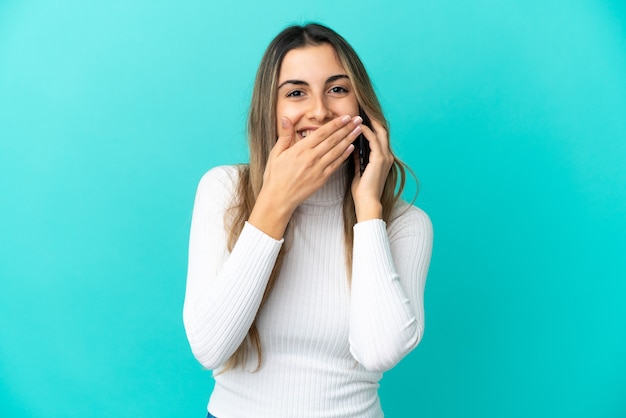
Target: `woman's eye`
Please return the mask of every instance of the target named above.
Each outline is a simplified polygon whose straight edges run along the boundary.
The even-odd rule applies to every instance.
[[[330,90],[331,93],[346,93],[348,90],[343,87],[339,86],[334,86],[336,87],[332,87]]]
[[[303,92],[299,90],[295,90],[287,93],[287,97],[301,97],[303,94]]]

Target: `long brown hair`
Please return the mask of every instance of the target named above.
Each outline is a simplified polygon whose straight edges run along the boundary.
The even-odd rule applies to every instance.
[[[324,44],[328,44],[332,46],[351,81],[360,107],[371,117],[379,121],[389,133],[389,127],[364,66],[354,50],[339,34],[321,24],[312,23],[302,26],[290,26],[275,37],[266,50],[257,71],[248,118],[248,136],[250,156],[249,165],[240,166],[239,182],[233,205],[225,217],[228,237],[228,250],[232,250],[246,222],[250,215],[263,184],[263,176],[269,156],[278,136],[276,118],[277,87],[281,64],[286,54],[293,49]],[[383,210],[383,220],[389,221],[393,207],[403,191],[408,167],[396,158],[388,175],[381,199]],[[357,220],[349,182],[348,180],[343,202],[344,235],[347,273],[349,279],[351,276],[353,233],[353,227]],[[262,356],[260,338],[255,319],[249,330],[247,337],[221,370],[222,372],[246,363],[248,340],[257,354],[257,371],[261,364]],[[282,247],[268,282],[261,304],[263,306],[279,274],[286,247]],[[350,180],[354,175],[354,162],[350,157],[344,167],[346,175]]]

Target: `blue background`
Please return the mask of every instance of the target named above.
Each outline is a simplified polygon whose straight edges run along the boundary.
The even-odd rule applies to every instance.
[[[382,381],[381,398],[388,417],[626,417],[626,95],[626,7],[622,1],[558,0],[518,2],[509,0],[414,2],[327,0],[288,2],[146,1],[0,1],[0,417],[202,417],[212,385],[210,373],[202,370],[189,351],[182,324],[188,232],[195,188],[201,175],[212,166],[246,161],[245,119],[256,67],[268,42],[287,24],[316,20],[329,24],[352,43],[370,71],[392,127],[392,141],[399,155],[414,168],[422,184],[417,203],[429,213],[435,226],[435,247],[426,292],[427,327],[423,343]]]

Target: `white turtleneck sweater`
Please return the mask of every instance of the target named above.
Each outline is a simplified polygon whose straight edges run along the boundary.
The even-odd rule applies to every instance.
[[[231,254],[227,249],[223,215],[229,206],[238,181],[238,169],[232,165],[212,169],[203,176],[197,190],[191,226],[187,285],[183,314],[186,333],[194,355],[204,367],[214,370],[215,386],[207,408],[217,418],[258,417],[360,417],[383,417],[377,390],[382,373],[395,365],[420,342],[424,328],[423,292],[432,249],[432,227],[428,216],[418,208],[403,203],[396,208],[393,220],[387,226],[381,219],[362,222],[354,226],[353,268],[351,285],[346,274],[342,220],[342,201],[347,181],[341,172],[335,173],[321,189],[297,208],[292,218],[287,242],[275,240],[249,224],[245,225]],[[257,323],[262,345],[262,366],[254,373],[257,359],[252,348],[244,369],[237,368],[218,374],[219,370],[244,340],[258,311]],[[258,309],[278,252],[283,244],[287,249],[279,277],[265,305]]]

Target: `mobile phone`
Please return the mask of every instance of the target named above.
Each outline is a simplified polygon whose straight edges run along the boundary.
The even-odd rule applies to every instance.
[[[369,157],[370,151],[369,143],[362,133],[357,138],[353,143],[355,147],[354,153],[355,151],[358,155],[360,174],[363,175],[365,169],[369,161]],[[359,114],[363,121],[362,124],[366,125],[367,127],[371,128],[371,123],[368,117],[364,111],[359,107]]]

